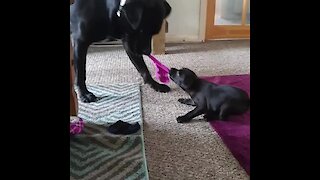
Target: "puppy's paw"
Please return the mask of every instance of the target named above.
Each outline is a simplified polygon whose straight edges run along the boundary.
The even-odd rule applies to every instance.
[[[158,92],[162,92],[165,93],[170,91],[170,87],[164,84],[154,83],[155,84],[151,84],[151,86],[154,90]]]
[[[208,114],[207,116],[206,113],[203,117],[203,120],[207,122],[209,122]]]
[[[178,101],[179,102],[183,104],[185,104],[187,99],[183,98],[179,98]]]
[[[218,120],[218,117],[214,115],[211,115],[205,114],[203,117],[206,122],[215,121],[213,120]]]
[[[183,118],[184,117],[181,116],[177,117],[177,121],[178,123],[182,123],[183,122]]]
[[[177,116],[177,121],[178,123],[182,123],[190,121],[189,119],[188,119],[184,116],[179,116],[178,118]]]
[[[215,120],[213,119],[209,118],[206,118],[202,119],[206,122],[210,122]]]
[[[192,99],[188,98],[181,98],[177,100],[179,101],[179,102],[183,104],[192,106],[196,106],[196,105]]]

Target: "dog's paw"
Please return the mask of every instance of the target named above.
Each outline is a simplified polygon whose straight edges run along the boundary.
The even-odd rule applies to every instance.
[[[164,84],[155,83],[150,86],[154,89],[154,90],[158,92],[162,92],[165,93],[170,91],[170,87]]]
[[[180,117],[176,117],[178,118],[176,119],[178,123],[182,123],[183,121],[183,117],[182,116],[178,116]]]
[[[209,122],[209,119],[207,114],[206,113],[203,117],[203,120],[207,122]]]
[[[177,100],[179,101],[178,102],[182,103],[183,104],[192,106],[196,106],[193,100],[189,98],[181,98]]]
[[[215,121],[213,120],[218,120],[218,117],[214,115],[211,115],[205,114],[203,117],[206,122]]]
[[[202,119],[206,122],[210,122],[215,120],[214,119],[206,117],[205,117]]]
[[[193,99],[187,98],[179,98],[178,101],[183,104],[190,105],[195,105],[193,101],[191,100]]]
[[[183,98],[179,98],[178,101],[179,102],[183,104],[185,104],[187,99]]]
[[[180,123],[186,122],[190,120],[184,117],[186,116],[180,116],[178,117],[177,118],[177,122]]]
[[[89,92],[85,93],[82,93],[80,96],[80,100],[85,103],[96,102],[98,99],[93,93]]]

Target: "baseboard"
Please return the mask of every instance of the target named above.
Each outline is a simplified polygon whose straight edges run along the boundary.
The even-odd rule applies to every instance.
[[[93,43],[92,45],[96,46],[101,45],[122,45],[122,41],[119,39],[108,39],[107,37],[107,39],[97,42]]]
[[[174,35],[166,34],[166,43],[177,43],[192,42],[202,42],[202,41],[201,38],[200,40],[198,36],[182,35]]]
[[[211,39],[205,40],[206,42],[209,41],[226,41],[241,40],[250,40],[250,38],[221,38],[219,39]]]

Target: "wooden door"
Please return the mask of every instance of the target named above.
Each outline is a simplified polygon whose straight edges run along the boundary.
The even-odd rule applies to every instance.
[[[206,40],[213,39],[250,39],[250,0],[207,0],[207,8],[206,33],[205,38]]]

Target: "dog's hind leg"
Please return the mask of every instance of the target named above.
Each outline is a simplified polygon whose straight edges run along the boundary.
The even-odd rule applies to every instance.
[[[200,115],[203,114],[203,109],[204,108],[200,107],[197,106],[196,108],[186,114],[182,116],[180,116],[177,118],[177,122],[180,123],[187,122],[191,120],[195,117]]]
[[[230,105],[227,103],[225,103],[220,106],[219,119],[221,120],[225,120],[230,114]]]
[[[212,112],[209,112],[206,114],[204,116],[205,121],[210,121],[219,119],[219,113],[215,111],[210,111]]]

